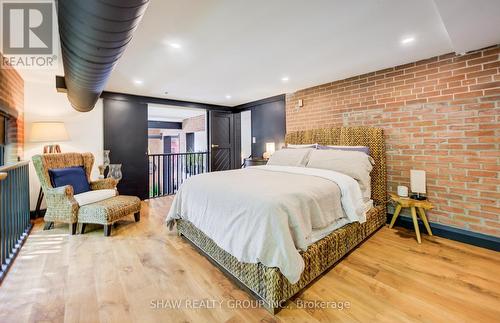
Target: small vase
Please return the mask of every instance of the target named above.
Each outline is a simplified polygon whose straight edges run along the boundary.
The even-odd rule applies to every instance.
[[[122,164],[109,164],[109,171],[107,177],[110,178],[108,177],[118,180],[116,181],[120,181],[122,178],[122,173],[121,168]]]
[[[107,168],[110,163],[110,159],[109,154],[110,156],[110,150],[104,150],[103,153],[103,161],[104,171]]]
[[[98,179],[99,177],[99,179],[103,179],[105,178],[104,173],[104,172],[106,168],[104,165],[99,165],[98,167],[99,173]]]

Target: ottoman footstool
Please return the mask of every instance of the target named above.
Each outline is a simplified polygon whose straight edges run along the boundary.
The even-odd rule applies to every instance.
[[[139,198],[134,196],[119,195],[114,197],[80,207],[78,211],[78,222],[81,223],[81,234],[83,234],[85,230],[85,225],[88,223],[104,225],[104,235],[108,237],[111,233],[112,224],[117,221],[126,216],[133,213],[136,222],[140,221],[140,213],[141,203]]]

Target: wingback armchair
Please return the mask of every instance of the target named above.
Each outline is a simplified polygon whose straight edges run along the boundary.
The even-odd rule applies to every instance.
[[[83,166],[90,185],[91,190],[110,189],[116,188],[117,180],[110,178],[102,179],[95,181],[90,181],[90,176],[95,157],[90,153],[58,153],[56,154],[50,154],[36,155],[32,158],[36,172],[46,199],[47,209],[44,217],[45,225],[45,229],[50,229],[54,222],[58,222],[69,223],[70,233],[75,235],[78,221],[79,206],[73,195],[73,187],[69,185],[54,188],[51,183],[49,173],[49,169],[70,167]]]

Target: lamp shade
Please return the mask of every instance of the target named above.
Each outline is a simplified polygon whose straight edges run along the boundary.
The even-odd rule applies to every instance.
[[[422,170],[410,170],[410,177],[411,191],[415,193],[426,193],[426,172]]]
[[[57,142],[70,140],[65,126],[63,122],[33,122],[31,128],[30,142]]]

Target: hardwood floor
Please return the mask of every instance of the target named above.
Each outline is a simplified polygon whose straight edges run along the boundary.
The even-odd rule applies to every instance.
[[[67,225],[58,225],[51,231],[42,231],[43,222],[38,222],[0,288],[0,322],[160,322],[212,322],[222,321],[241,322],[252,321],[277,322],[384,321],[466,321],[497,322],[500,317],[500,253],[436,237],[423,236],[422,245],[417,245],[413,232],[398,228],[391,230],[386,227],[382,228],[335,267],[303,291],[289,306],[274,317],[262,309],[234,309],[240,300],[253,300],[174,232],[170,232],[162,225],[172,198],[168,197],[144,202],[140,223],[135,223],[132,215],[119,223],[108,238],[103,236],[102,227],[89,226],[85,235],[68,236]],[[342,309],[297,308],[302,300],[337,302],[349,302],[351,307]],[[196,305],[216,305],[213,309],[192,309],[195,300],[205,302]],[[167,308],[172,300],[184,300],[180,309]],[[211,304],[211,300],[222,301],[222,306]],[[152,308],[159,303],[162,299],[164,308]]]

